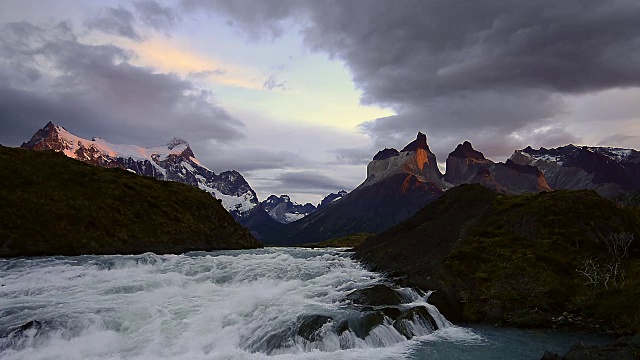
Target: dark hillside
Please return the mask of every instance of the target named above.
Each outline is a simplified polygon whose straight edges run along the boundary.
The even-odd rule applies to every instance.
[[[159,253],[179,253],[194,250],[236,249],[262,247],[248,231],[236,223],[228,212],[210,194],[191,186],[175,182],[161,181],[133,174],[122,169],[106,169],[71,159],[60,153],[0,147],[0,168],[4,170],[0,176],[0,257],[53,255]]]
[[[564,190],[545,193],[517,195],[500,195],[478,185],[463,185],[448,191],[443,197],[428,205],[408,220],[366,240],[357,250],[356,256],[378,269],[402,278],[408,285],[441,290],[448,305],[461,305],[459,320],[478,322],[505,323],[518,326],[574,325],[579,327],[602,326],[618,332],[640,331],[640,310],[635,304],[640,303],[640,217],[637,209],[622,207],[592,191],[574,191]],[[613,250],[616,238],[631,242],[626,253]],[[615,265],[625,273],[613,274]]]

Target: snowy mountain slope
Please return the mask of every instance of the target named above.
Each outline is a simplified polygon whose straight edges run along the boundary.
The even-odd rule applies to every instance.
[[[198,161],[188,143],[183,139],[175,138],[163,146],[148,148],[132,145],[112,144],[100,138],[95,138],[88,140],[72,134],[62,127],[49,122],[45,127],[37,131],[29,141],[22,144],[23,148],[38,150],[54,150],[63,153],[72,158],[103,167],[117,167],[131,171],[141,175],[153,177],[160,180],[175,181],[199,187],[221,200],[223,206],[237,219],[247,215],[251,209],[258,205],[257,196],[241,174],[234,170],[216,174]]]
[[[537,150],[530,147],[520,150],[516,150],[510,159],[519,164],[536,166],[541,170],[550,186],[554,189],[592,189],[604,196],[613,197],[631,190],[640,189],[640,152],[632,149],[605,147],[576,146],[571,144],[562,147],[547,149],[543,147]]]
[[[296,202],[292,202],[288,195],[280,195],[282,196],[271,195],[261,203],[264,208],[272,218],[282,223],[289,223],[303,218],[316,210],[316,208],[313,204],[309,203],[303,205]]]

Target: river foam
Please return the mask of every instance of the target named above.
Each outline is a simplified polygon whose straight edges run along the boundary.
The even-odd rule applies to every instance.
[[[349,292],[386,281],[381,275],[365,269],[347,255],[336,250],[266,249],[265,250],[165,255],[54,257],[45,258],[0,260],[0,334],[9,334],[23,324],[36,319],[42,327],[0,340],[0,357],[7,359],[236,359],[290,358],[333,359],[339,350],[340,358],[379,359],[404,357],[410,342],[396,331],[388,318],[362,339],[349,330],[338,333],[335,326],[340,319],[352,321],[360,312],[344,298]],[[318,314],[335,319],[320,329],[311,341],[296,335],[294,328],[304,314]],[[399,289],[411,304],[429,306],[440,329],[453,327],[421,295],[409,289]],[[434,330],[415,321],[410,324],[417,335],[430,335]]]
[[[26,259],[0,259],[0,358],[4,360],[75,359],[417,359],[539,359],[545,349],[562,353],[578,339],[578,335],[481,327],[469,328],[453,326],[432,306],[426,303],[427,295],[405,288],[396,289],[405,302],[397,307],[404,311],[422,308],[429,313],[427,317],[397,320],[387,317],[366,328],[367,316],[384,313],[382,308],[359,306],[348,300],[349,293],[388,281],[382,275],[367,270],[340,250],[272,249],[164,255],[53,257]],[[397,329],[414,334],[409,341]]]

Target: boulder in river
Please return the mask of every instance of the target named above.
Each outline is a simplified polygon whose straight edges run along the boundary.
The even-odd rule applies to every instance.
[[[355,290],[347,295],[346,298],[356,305],[380,306],[387,305],[397,305],[403,302],[402,296],[397,292],[387,285],[383,284],[378,284],[367,288]]]
[[[315,341],[319,339],[318,332],[324,325],[333,320],[331,317],[323,315],[305,315],[299,318],[300,323],[298,327],[297,334],[298,335],[306,340],[311,341]]]
[[[438,326],[426,307],[422,306],[418,306],[405,310],[393,323],[393,327],[401,334],[408,339],[410,339],[415,336],[425,335],[429,327],[431,331],[437,330]],[[422,326],[414,326],[417,324]]]

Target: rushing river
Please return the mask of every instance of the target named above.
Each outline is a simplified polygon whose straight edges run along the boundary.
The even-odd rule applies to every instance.
[[[342,359],[539,359],[545,349],[563,353],[577,338],[571,335],[486,328],[468,328],[453,326],[432,306],[426,303],[427,296],[408,289],[397,289],[405,299],[400,309],[425,308],[433,321],[425,321],[417,316],[404,321],[402,326],[414,335],[410,340],[406,339],[388,317],[371,329],[363,328],[364,314],[377,309],[354,306],[345,296],[353,291],[384,282],[382,275],[366,270],[346,254],[336,250],[266,249],[251,251],[232,251],[181,255],[91,256],[0,260],[0,359]]]

